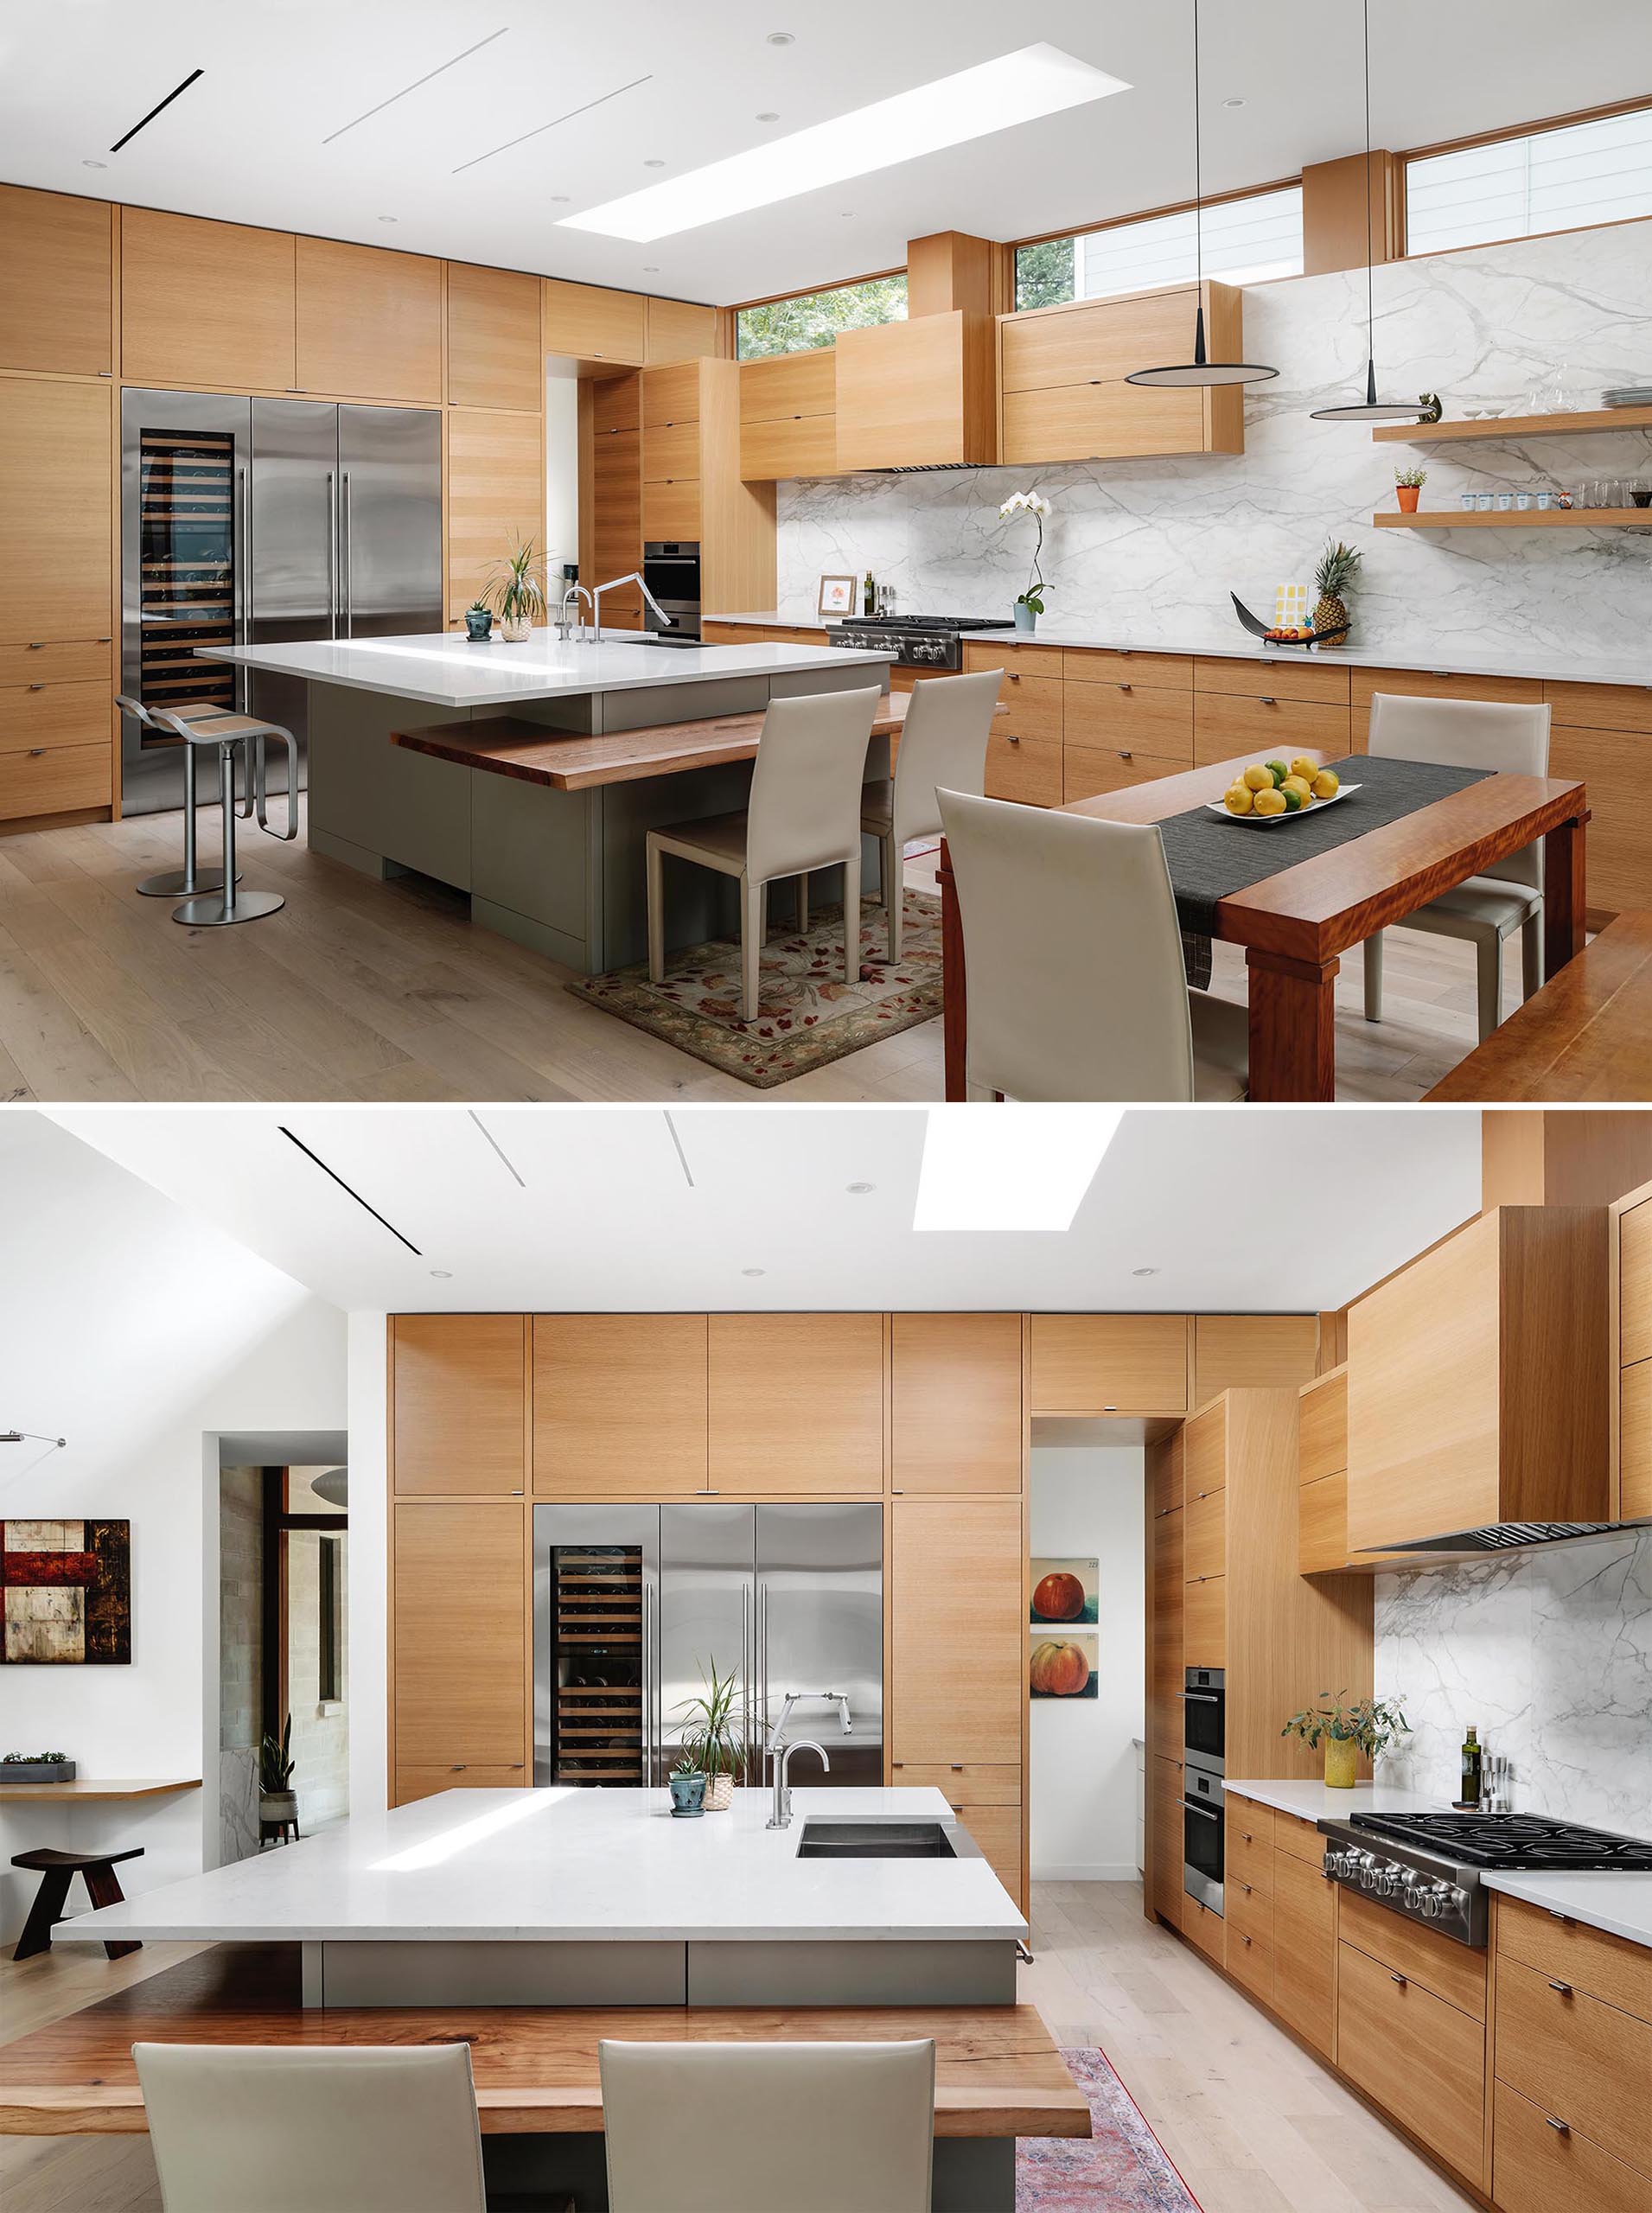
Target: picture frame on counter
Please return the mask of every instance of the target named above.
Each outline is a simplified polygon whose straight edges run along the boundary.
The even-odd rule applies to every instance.
[[[853,614],[855,609],[858,578],[853,575],[824,574],[820,575],[816,612],[821,618],[838,617]]]

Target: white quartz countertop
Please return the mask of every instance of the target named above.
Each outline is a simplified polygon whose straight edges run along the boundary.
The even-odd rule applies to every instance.
[[[55,1941],[91,1941],[119,1935],[182,1941],[654,1941],[1014,1940],[1027,1926],[985,1859],[830,1861],[795,1856],[808,1818],[954,1821],[946,1798],[935,1789],[798,1788],[790,1828],[768,1830],[771,1792],[737,1789],[730,1812],[673,1820],[667,1789],[451,1790],[383,1814],[357,1815],[303,1841],[164,1886],[59,1925]]]
[[[1319,1781],[1289,1778],[1253,1780],[1223,1778],[1224,1795],[1243,1797],[1315,1822],[1322,1817],[1348,1818],[1354,1814],[1450,1811],[1443,1802],[1411,1791],[1365,1782],[1349,1789],[1330,1788]]]
[[[598,643],[558,642],[550,630],[535,630],[526,642],[507,646],[495,636],[484,645],[444,633],[274,646],[258,645],[199,650],[202,657],[457,709],[513,705],[631,690],[865,665],[869,682],[882,685],[889,655],[859,649],[756,641],[751,644],[678,647],[638,643],[635,633],[606,633]]]

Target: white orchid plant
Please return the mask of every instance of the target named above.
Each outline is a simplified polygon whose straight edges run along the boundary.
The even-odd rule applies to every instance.
[[[1016,604],[1025,605],[1036,615],[1044,612],[1043,596],[1045,587],[1041,565],[1045,519],[1050,512],[1050,501],[1036,489],[1016,493],[1002,503],[999,511],[1001,518],[1007,520],[1023,511],[1033,516],[1036,527],[1036,537],[1028,587],[1018,596]]]

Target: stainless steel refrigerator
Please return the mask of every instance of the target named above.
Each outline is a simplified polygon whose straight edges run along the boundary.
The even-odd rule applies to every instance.
[[[303,760],[306,686],[300,679],[196,659],[195,646],[296,641],[439,631],[443,625],[441,552],[441,426],[439,411],[130,389],[122,398],[122,691],[151,706],[208,701],[264,716],[294,731]],[[144,730],[130,714],[122,718],[122,812],[131,813],[181,807],[183,781],[178,745]]]
[[[761,1751],[783,1725],[787,1739],[815,1738],[827,1750],[832,1769],[800,1757],[794,1780],[809,1785],[879,1784],[883,1779],[883,1514],[878,1505],[737,1505],[708,1502],[651,1505],[538,1505],[534,1509],[535,1783],[633,1786],[663,1783],[683,1742],[682,1703],[701,1691],[710,1666],[737,1680],[741,1736],[747,1748],[746,1783],[767,1780]]]

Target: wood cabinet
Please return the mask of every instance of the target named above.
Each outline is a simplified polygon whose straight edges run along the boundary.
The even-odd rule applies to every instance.
[[[878,1492],[883,1489],[883,1324],[879,1313],[717,1314],[709,1317],[709,1483],[713,1490],[832,1495]]]
[[[1225,1488],[1190,1500],[1184,1512],[1186,1581],[1206,1581],[1226,1572]]]
[[[1257,680],[1258,690],[1253,697],[1226,692],[1200,695],[1195,700],[1194,759],[1196,765],[1204,766],[1241,756],[1286,758],[1303,749],[1316,749],[1328,757],[1339,758],[1349,752],[1348,709],[1292,699],[1264,687],[1274,682],[1271,668]]]
[[[533,1320],[533,1496],[560,1498],[672,1497],[702,1492],[707,1485],[708,1323],[705,1315],[541,1315]]]
[[[1185,1740],[1182,1699],[1184,1680],[1184,1513],[1178,1508],[1155,1518],[1149,1524],[1151,1613],[1149,1638],[1149,1743],[1154,1754],[1181,1759]]]
[[[1364,751],[1368,743],[1370,703],[1376,693],[1529,704],[1542,700],[1545,686],[1535,679],[1459,674],[1433,670],[1355,667],[1350,671],[1351,734],[1355,750]]]
[[[108,377],[114,370],[112,317],[113,210],[108,202],[9,185],[0,186],[0,367]]]
[[[1126,380],[1132,370],[1188,358],[1197,303],[1195,287],[1184,285],[1148,294],[1099,301],[1081,301],[1000,317],[998,325],[1002,463],[1010,466],[1065,460],[1243,450],[1243,401],[1240,387],[1173,390],[1132,386]],[[1242,359],[1242,297],[1236,288],[1213,284],[1204,288],[1206,324],[1213,358]]]
[[[355,399],[437,405],[442,401],[442,263],[425,257],[302,236],[297,241],[297,383],[300,389]]]
[[[0,751],[0,821],[30,821],[41,818],[108,809],[112,799],[112,756],[111,739],[106,737],[96,743],[48,745],[21,751]],[[0,692],[0,712],[3,712],[7,695]]]
[[[542,545],[545,525],[545,459],[542,416],[526,411],[452,408],[446,414],[447,585],[449,620],[460,616],[519,540],[529,538]]]
[[[740,475],[745,480],[774,480],[831,475],[836,469],[836,348],[819,348],[740,364]]]
[[[1571,2208],[1579,2213],[1652,2213],[1652,2179],[1610,2154],[1569,2125],[1560,2127],[1545,2103],[1534,2103],[1499,2080],[1495,2088],[1493,2163],[1494,2202],[1502,2213],[1556,2213],[1556,2208]]]
[[[1182,1901],[1182,1918],[1180,1925],[1183,1935],[1218,1967],[1226,1967],[1228,1952],[1226,1923],[1222,1916],[1184,1891]]]
[[[891,1757],[905,1763],[960,1762],[1021,1765],[1026,1706],[1025,1551],[1020,1501],[1008,1498],[937,1499],[903,1497],[892,1502],[889,1687]]]
[[[998,1492],[1019,1496],[1023,1487],[1022,1318],[1019,1313],[896,1313],[891,1318],[892,1483],[896,1493],[922,1491],[956,1493]]]
[[[1274,1999],[1275,1964],[1272,1893],[1255,1889],[1229,1888],[1224,1880],[1224,1912],[1226,1923],[1226,1963],[1228,1973],[1253,1996],[1269,2006]]]
[[[1034,1413],[1122,1413],[1184,1412],[1188,1405],[1188,1317],[1165,1315],[1109,1316],[1085,1315],[1033,1315],[1030,1323],[1030,1411]]]
[[[1412,2134],[1478,2189],[1484,2178],[1485,2032],[1483,2024],[1432,1992],[1426,1985],[1345,1941],[1338,1948],[1336,2062],[1343,2073]]]
[[[1652,906],[1652,825],[1637,795],[1636,779],[1652,729],[1652,692],[1644,686],[1549,681],[1541,687],[1551,711],[1550,774],[1586,781],[1591,812],[1587,845],[1587,905],[1591,912],[1616,912]]]
[[[1348,1376],[1349,1470],[1348,1541],[1355,1551],[1454,1534],[1502,1522],[1604,1521],[1609,1502],[1606,1215],[1604,1209],[1520,1206],[1495,1209],[1470,1222],[1349,1308]]]
[[[1193,764],[1190,662],[1178,656],[1068,650],[1062,651],[1063,732],[1063,798],[1066,802],[1183,771]]]
[[[543,279],[544,344],[547,354],[637,366],[647,359],[646,335],[647,297],[548,277]]]
[[[643,430],[668,430],[678,425],[698,425],[703,415],[702,373],[698,362],[681,362],[644,371],[640,380],[640,415]]]
[[[644,359],[650,365],[715,355],[718,352],[717,310],[714,306],[690,301],[650,297],[646,301],[645,318]]]
[[[961,310],[841,332],[836,342],[837,469],[841,472],[909,466],[987,463],[994,459],[992,336],[987,317]]]
[[[590,497],[589,515],[582,503],[580,570],[596,583],[639,571],[642,558],[641,389],[639,378],[631,376],[596,381],[591,389]],[[642,600],[635,586],[604,596],[603,619],[605,627],[641,628]]]
[[[1202,1406],[1229,1387],[1300,1385],[1313,1378],[1317,1347],[1318,1326],[1317,1315],[1199,1315],[1194,1321],[1194,1406]]]
[[[1272,1862],[1273,2009],[1292,2031],[1328,2059],[1334,2056],[1336,1959],[1335,1887],[1321,1868],[1276,1842]]]
[[[1183,1647],[1184,1667],[1226,1668],[1228,1662],[1228,1585],[1225,1575],[1190,1579],[1184,1582],[1183,1619]]]
[[[398,1501],[392,1508],[391,1623],[392,1755],[397,1778],[406,1774],[414,1796],[427,1794],[429,1770],[494,1770],[490,1782],[507,1776],[526,1786],[531,1780],[527,1685],[526,1516],[520,1501]]]
[[[1156,1755],[1151,1761],[1147,1891],[1152,1913],[1175,1929],[1182,1926],[1185,1894],[1183,1888],[1183,1763],[1178,1760]]]
[[[1652,1518],[1652,1195],[1631,1194],[1630,1201],[1612,1209],[1612,1272],[1617,1291],[1618,1325],[1615,1354],[1618,1398],[1616,1447],[1617,1519]]]
[[[1037,663],[1027,666],[1022,650],[965,646],[964,664],[966,672],[1004,666],[999,696],[1009,711],[995,722],[989,735],[985,788],[987,795],[1026,804],[1060,806],[1063,794],[1063,694],[1058,653],[1049,655],[1056,673],[1041,673]]]
[[[392,1490],[399,1498],[431,1495],[524,1496],[526,1491],[529,1334],[526,1318],[519,1315],[407,1315],[392,1317],[390,1334]]]
[[[296,387],[297,242],[292,234],[128,207],[121,217],[121,373],[124,381],[220,390],[290,391]]]
[[[1298,1567],[1303,1574],[1342,1571],[1349,1563],[1347,1519],[1347,1378],[1344,1366],[1329,1373],[1302,1388],[1298,1411]]]
[[[960,1800],[953,1802],[953,1810],[991,1865],[1008,1893],[1024,1915],[1026,1909],[1026,1886],[1023,1855],[1024,1820],[1020,1805],[977,1805]]]
[[[457,1761],[441,1766],[399,1766],[396,1771],[392,1804],[404,1805],[450,1789],[466,1788],[493,1789],[525,1787],[527,1781],[527,1763],[525,1757],[499,1765],[485,1765],[469,1761]]]
[[[524,272],[450,262],[447,265],[447,400],[454,407],[543,412],[545,373],[540,325],[542,278]]]

